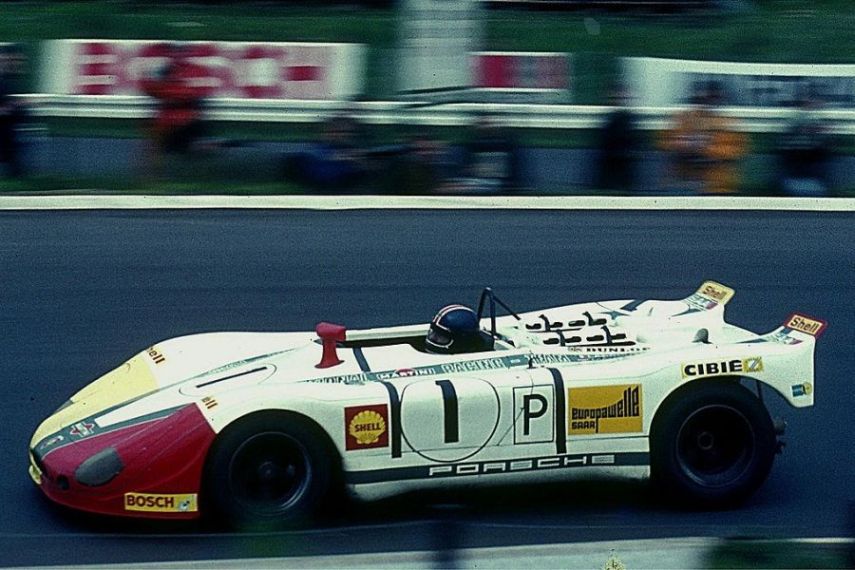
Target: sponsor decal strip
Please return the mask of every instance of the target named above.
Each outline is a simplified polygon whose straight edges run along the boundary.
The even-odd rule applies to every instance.
[[[391,442],[391,458],[401,458],[401,441],[402,437],[401,430],[401,411],[400,398],[396,387],[391,382],[382,382],[389,394],[390,402],[391,428],[390,432]]]
[[[399,378],[422,376],[442,375],[500,370],[518,367],[528,367],[530,363],[542,365],[572,364],[628,356],[634,349],[601,347],[591,349],[591,353],[584,352],[560,353],[521,354],[409,368],[316,378],[304,380],[309,383],[340,384],[362,384],[368,382],[379,381],[383,382]]]
[[[503,474],[604,465],[617,466],[644,466],[649,464],[649,454],[645,452],[628,452],[630,453],[562,455],[515,459],[430,465],[347,472],[345,476],[346,483],[355,485],[409,480],[447,478],[465,476]]]
[[[551,374],[555,385],[555,422],[556,444],[556,453],[561,454],[566,454],[566,423],[565,402],[564,397],[565,393],[563,377],[558,369],[552,368],[548,368]]]

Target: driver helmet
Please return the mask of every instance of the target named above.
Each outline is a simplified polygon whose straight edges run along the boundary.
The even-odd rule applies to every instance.
[[[475,350],[480,343],[480,329],[477,315],[472,309],[464,305],[454,304],[441,308],[431,322],[425,342],[426,348],[429,352],[441,354],[455,354]]]

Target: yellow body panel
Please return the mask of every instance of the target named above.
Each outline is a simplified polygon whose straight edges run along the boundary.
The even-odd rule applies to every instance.
[[[156,390],[158,386],[145,353],[135,356],[121,366],[113,370],[85,387],[72,397],[69,404],[60,409],[44,421],[34,433],[31,443],[32,447],[46,437],[66,427],[118,404]]]

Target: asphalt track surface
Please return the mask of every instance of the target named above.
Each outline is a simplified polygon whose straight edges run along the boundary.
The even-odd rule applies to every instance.
[[[154,561],[370,552],[683,536],[847,537],[849,505],[855,497],[855,390],[853,340],[855,304],[855,217],[854,213],[479,211],[188,211],[145,212],[0,212],[0,323],[0,370],[3,386],[0,444],[0,566]],[[450,302],[475,302],[481,287],[490,284],[514,309],[525,310],[587,300],[632,298],[683,298],[706,278],[719,280],[737,289],[728,309],[728,321],[759,332],[771,330],[796,309],[830,322],[816,355],[816,407],[797,411],[774,399],[769,406],[788,420],[787,447],[763,488],[742,509],[720,512],[690,512],[662,506],[642,484],[573,483],[532,489],[506,488],[446,497],[447,506],[431,506],[439,498],[413,496],[393,501],[346,506],[320,529],[276,534],[230,535],[202,526],[142,525],[70,513],[47,502],[27,476],[27,443],[36,425],[78,388],[159,339],[185,334],[218,330],[309,330],[320,320],[334,320],[352,328],[427,321],[439,307]]]

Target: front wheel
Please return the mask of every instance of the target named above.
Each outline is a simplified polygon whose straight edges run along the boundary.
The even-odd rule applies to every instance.
[[[772,421],[765,407],[749,390],[733,382],[699,381],[696,385],[665,403],[655,418],[650,437],[651,469],[654,481],[668,497],[680,503],[707,508],[724,508],[742,502],[762,484],[769,474],[776,450],[776,438]]]
[[[221,434],[211,452],[206,468],[204,498],[212,514],[230,526],[238,528],[270,529],[291,527],[306,523],[318,510],[330,490],[333,463],[316,428],[304,421],[265,414],[247,418],[228,428]]]

